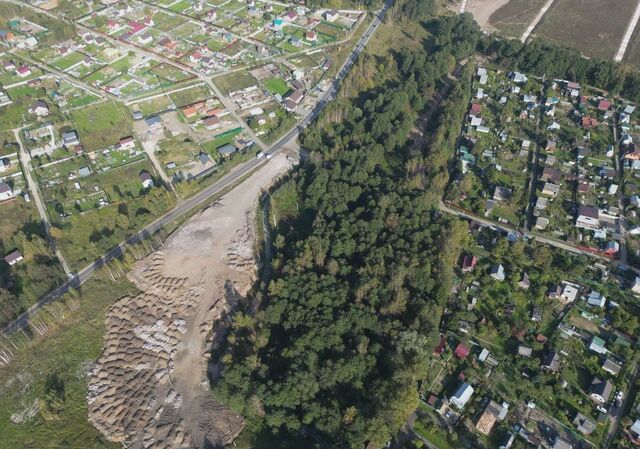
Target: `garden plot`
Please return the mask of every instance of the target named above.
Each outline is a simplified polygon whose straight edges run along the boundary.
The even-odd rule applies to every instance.
[[[618,218],[619,213],[617,193],[618,184],[615,160],[615,144],[612,133],[612,124],[614,108],[610,101],[604,98],[589,94],[589,89],[562,81],[553,81],[547,93],[544,118],[541,129],[545,130],[545,140],[541,153],[541,163],[538,169],[539,178],[536,192],[535,209],[536,220],[538,230],[563,239],[578,240],[589,246],[602,247],[609,239],[618,238]],[[587,210],[599,211],[600,221],[598,225],[579,230],[575,221]]]
[[[62,172],[56,177],[57,183],[48,188],[41,188],[49,209],[53,209],[51,216],[56,226],[61,228],[63,236],[56,241],[67,261],[74,269],[96,259],[126,237],[172,207],[176,199],[159,182],[149,161],[145,158],[102,172],[97,172],[88,157],[73,159],[74,165],[65,177]],[[145,189],[139,176],[144,172],[151,173],[156,185]],[[80,174],[80,169],[86,167],[91,172],[86,176]],[[68,180],[72,173],[76,178]]]
[[[132,130],[130,114],[125,108],[115,103],[107,102],[75,110],[70,113],[71,119],[78,134],[80,140],[87,151],[92,151],[108,147],[117,143],[122,138],[131,135]]]
[[[557,0],[545,15],[534,33],[560,45],[574,47],[589,57],[597,57],[610,60],[614,57],[630,19],[637,4],[636,0]],[[575,11],[580,11],[579,15]]]
[[[515,80],[500,72],[490,72],[474,83],[475,94],[470,105],[468,114],[463,125],[463,134],[458,153],[461,174],[446,197],[463,208],[478,214],[516,225],[521,224],[528,199],[526,187],[529,176],[529,164],[537,147],[539,118],[535,94],[541,91],[540,83],[533,79]]]
[[[274,101],[255,109],[257,110],[245,117],[248,124],[252,129],[256,135],[261,137],[261,139],[268,143],[274,142],[293,126],[296,122],[295,117],[291,114],[286,112],[278,103]]]

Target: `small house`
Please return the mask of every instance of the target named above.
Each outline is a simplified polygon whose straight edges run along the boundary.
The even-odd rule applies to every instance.
[[[518,348],[518,355],[526,358],[530,358],[532,355],[532,348],[523,345],[519,345]]]
[[[504,403],[501,405],[491,399],[489,403],[476,423],[476,429],[481,433],[485,435],[489,435],[496,423],[496,422],[501,421],[505,418],[508,410],[508,404]]]
[[[139,175],[139,178],[142,183],[144,189],[148,189],[153,187],[154,183],[152,177],[149,172],[145,171],[141,171]]]
[[[573,421],[573,423],[578,431],[584,435],[590,435],[596,428],[596,423],[591,420],[580,412],[579,411]]]
[[[8,254],[4,257],[5,262],[10,266],[12,266],[18,263],[23,260],[23,256],[20,251],[16,250],[15,250]]]
[[[498,281],[504,281],[505,277],[504,267],[500,264],[496,264],[491,268],[490,275],[492,278]]]
[[[543,369],[552,372],[557,372],[560,367],[560,358],[559,354],[554,351],[549,351],[545,356],[542,362],[541,367]]]
[[[473,387],[471,387],[467,382],[463,382],[458,388],[454,394],[450,399],[450,402],[454,405],[459,409],[462,410],[468,402],[472,395],[474,391]]]
[[[336,9],[332,9],[324,12],[324,19],[328,22],[333,22],[337,19],[339,15],[339,11]]]
[[[609,399],[614,388],[612,383],[608,381],[604,381],[596,377],[592,382],[589,391],[590,398],[594,401],[600,404],[605,404]]]
[[[600,293],[596,291],[592,291],[589,295],[587,299],[587,304],[590,306],[596,307],[603,308],[606,302],[606,298]]]
[[[602,338],[597,336],[593,336],[591,341],[589,345],[589,349],[597,353],[602,354],[606,354],[608,351],[605,346],[605,342]]]
[[[468,356],[470,352],[470,348],[464,344],[463,343],[459,343],[455,349],[454,351],[454,355],[459,359],[464,359]]]
[[[615,362],[607,358],[604,362],[602,366],[602,369],[607,372],[615,376],[617,376],[621,370],[621,366]]]
[[[29,113],[34,114],[39,117],[43,117],[48,115],[49,113],[49,109],[48,104],[41,100],[37,100],[29,106],[28,111]]]
[[[161,128],[163,126],[162,119],[158,116],[152,116],[145,119],[145,123],[148,129],[153,130]]]
[[[599,227],[599,210],[597,207],[585,206],[580,206],[578,212],[578,216],[576,222],[576,227],[583,228],[595,229]]]
[[[10,199],[14,197],[14,194],[12,189],[9,184],[8,184],[4,182],[0,181],[0,201],[4,201]]]
[[[476,265],[478,260],[476,256],[466,255],[465,255],[462,260],[462,264],[461,268],[463,272],[469,272],[473,271]]]
[[[234,153],[238,150],[237,149],[234,145],[230,144],[226,144],[216,149],[223,157],[229,157]]]

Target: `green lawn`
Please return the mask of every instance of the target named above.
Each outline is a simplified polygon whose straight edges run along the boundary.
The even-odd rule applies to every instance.
[[[131,135],[132,129],[132,122],[130,114],[125,107],[113,102],[107,102],[72,111],[70,115],[73,122],[78,133],[79,139],[87,151],[97,150],[118,143],[121,138]]]
[[[285,80],[279,77],[275,77],[264,81],[263,83],[266,88],[270,93],[274,94],[279,94],[283,96],[288,93],[290,89],[288,85],[286,84]]]

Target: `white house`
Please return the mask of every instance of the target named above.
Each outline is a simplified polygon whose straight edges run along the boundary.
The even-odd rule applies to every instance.
[[[11,188],[8,184],[0,181],[0,201],[4,201],[13,198],[14,196],[13,190]]]
[[[142,182],[143,188],[147,189],[153,187],[154,185],[153,180],[150,174],[146,171],[142,171],[139,175],[140,181]]]
[[[597,336],[593,336],[589,346],[589,349],[597,353],[602,354],[606,354],[608,351],[605,346],[605,341],[601,338]]]
[[[452,397],[450,398],[450,402],[460,409],[463,409],[471,397],[474,391],[473,387],[471,387],[468,383],[464,382],[458,388]]]
[[[4,258],[5,262],[9,265],[12,266],[23,260],[23,257],[19,250],[14,250],[6,256]]]
[[[504,267],[500,264],[496,265],[494,265],[491,270],[490,274],[492,278],[499,281],[503,281],[505,278]]]
[[[563,289],[560,295],[560,299],[567,303],[571,303],[576,299],[579,292],[579,289],[577,285],[565,282],[563,285]]]
[[[34,114],[39,117],[43,117],[48,115],[49,114],[49,110],[48,106],[45,102],[41,100],[36,100],[33,104],[29,106],[28,111],[29,113]]]
[[[576,227],[583,228],[594,229],[599,227],[599,211],[597,207],[584,206],[580,206],[576,223]]]
[[[600,293],[596,291],[592,291],[588,297],[587,300],[588,305],[601,308],[604,307],[604,306],[606,302],[606,298]]]
[[[631,291],[635,294],[640,294],[640,277],[638,277],[636,276],[631,286]]]
[[[133,138],[134,137],[126,137],[121,139],[118,146],[122,150],[135,148],[135,142]]]
[[[337,19],[339,15],[339,11],[336,9],[333,9],[325,11],[324,16],[325,20],[328,22],[333,22]]]

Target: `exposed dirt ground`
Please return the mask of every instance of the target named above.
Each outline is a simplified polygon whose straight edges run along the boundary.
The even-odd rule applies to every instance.
[[[280,154],[212,206],[192,218],[169,238],[160,250],[135,265],[128,277],[142,291],[138,296],[121,298],[108,311],[104,350],[89,378],[89,420],[112,441],[126,442],[130,448],[201,448],[231,443],[244,427],[243,418],[215,401],[210,394],[206,371],[211,345],[220,335],[228,314],[234,307],[238,295],[246,295],[256,277],[256,264],[254,254],[254,209],[261,190],[266,188],[278,177],[288,171],[297,157],[295,153],[290,156]]]
[[[489,32],[494,32],[498,30],[490,24],[490,18],[498,9],[507,4],[510,0],[467,0],[465,11],[471,13],[476,21],[482,29]]]

